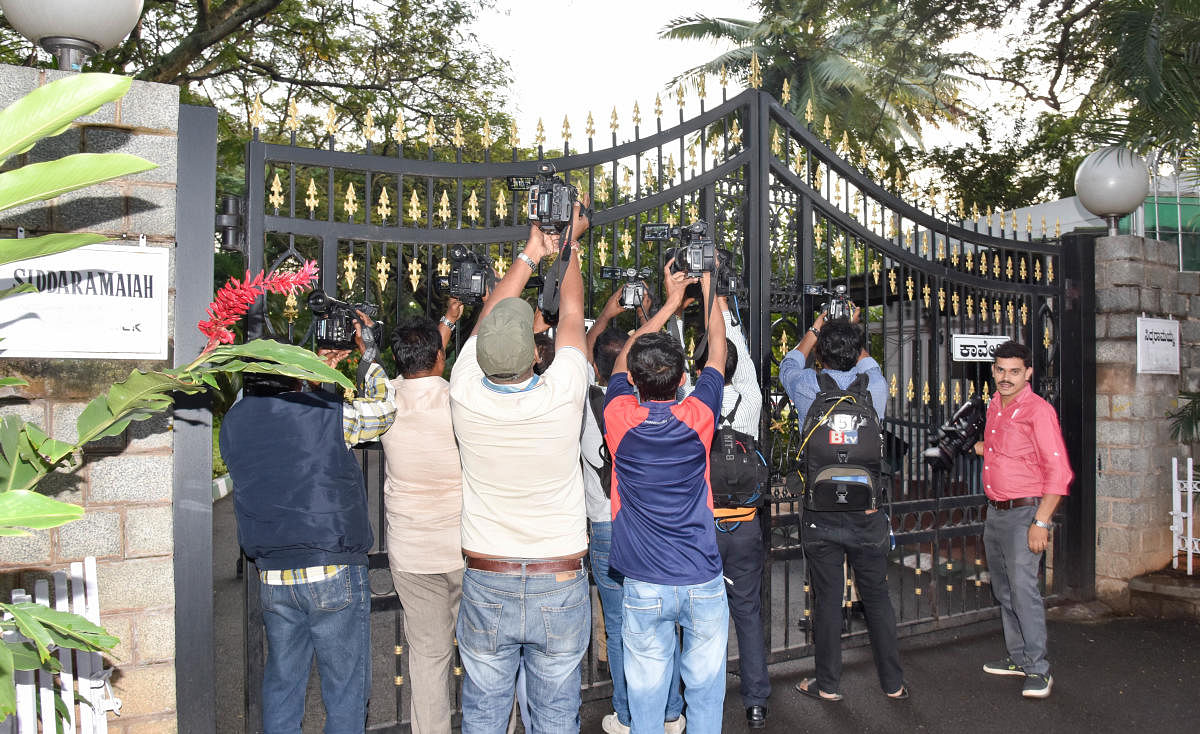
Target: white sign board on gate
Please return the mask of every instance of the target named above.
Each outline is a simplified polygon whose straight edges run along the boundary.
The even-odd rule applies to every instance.
[[[1180,374],[1180,325],[1177,320],[1140,317],[1136,321],[1137,333],[1137,372],[1147,374]]]
[[[161,360],[167,357],[168,338],[167,315],[169,248],[110,245],[94,245],[62,253],[0,265],[0,292],[24,283],[35,285],[39,292],[15,295],[0,300],[0,357],[33,357]]]
[[[998,346],[1011,340],[1010,336],[996,335],[953,334],[951,354],[953,362],[992,362],[994,358],[994,352]]]

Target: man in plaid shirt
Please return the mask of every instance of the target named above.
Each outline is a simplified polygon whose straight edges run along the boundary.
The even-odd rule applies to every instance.
[[[330,392],[299,392],[293,380],[246,374],[244,396],[222,420],[220,450],[233,478],[239,543],[258,568],[261,583],[260,599],[269,649],[263,681],[263,732],[300,732],[305,694],[314,651],[317,658],[328,732],[364,732],[370,684],[370,594],[367,579],[367,554],[374,540],[367,512],[364,477],[350,447],[384,434],[396,415],[393,389],[383,369],[372,361],[377,352],[370,331],[356,324],[356,342],[369,366],[356,394],[348,399]],[[344,350],[321,350],[321,356],[333,367],[350,353]],[[373,322],[359,311],[362,323],[369,327]]]

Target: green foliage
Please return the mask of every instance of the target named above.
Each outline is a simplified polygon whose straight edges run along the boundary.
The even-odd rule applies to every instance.
[[[1180,403],[1176,409],[1167,413],[1169,419],[1172,439],[1185,443],[1193,443],[1200,442],[1200,392],[1185,392],[1178,395]]]

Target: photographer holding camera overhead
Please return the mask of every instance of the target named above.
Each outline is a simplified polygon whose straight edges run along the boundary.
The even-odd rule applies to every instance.
[[[352,344],[362,353],[360,375],[353,400],[327,391],[302,392],[294,379],[245,372],[243,396],[224,417],[220,432],[220,449],[234,482],[239,544],[259,569],[261,606],[268,647],[263,684],[263,728],[266,733],[300,731],[304,710],[304,702],[314,651],[320,676],[327,731],[364,732],[370,688],[370,592],[367,580],[367,554],[373,543],[363,475],[350,447],[383,434],[394,421],[394,393],[383,369],[377,364],[379,329],[367,313],[319,294],[312,298],[319,355],[333,368],[349,355]]]
[[[587,546],[583,477],[580,465],[580,427],[591,370],[585,355],[583,284],[574,239],[589,226],[584,208],[574,202],[574,188],[546,175],[531,189],[530,216],[532,222],[528,242],[485,303],[474,331],[461,347],[450,378],[451,415],[462,467],[463,493],[461,544],[467,560],[457,627],[458,646],[465,671],[462,693],[463,734],[498,734],[506,730],[519,666],[524,667],[533,731],[566,731],[579,729],[580,664],[589,642],[591,608],[584,562]],[[561,244],[562,248],[546,279],[556,272],[557,320],[554,361],[542,375],[534,374],[533,308],[519,297],[542,260]],[[543,184],[553,193],[568,189],[568,206],[537,207]]]
[[[795,686],[801,694],[823,701],[840,701],[842,609],[845,584],[844,562],[849,561],[864,609],[881,690],[891,699],[909,698],[899,658],[896,621],[887,586],[887,556],[890,549],[890,520],[881,505],[882,433],[880,426],[886,404],[887,387],[878,363],[866,352],[863,328],[857,323],[858,310],[845,294],[844,286],[834,291],[806,286],[807,294],[831,296],[799,343],[780,361],[779,378],[801,421],[804,506],[802,541],[814,599],[815,677],[802,680]],[[817,371],[809,361],[814,348],[822,369]],[[851,318],[828,319],[830,313],[845,314]]]

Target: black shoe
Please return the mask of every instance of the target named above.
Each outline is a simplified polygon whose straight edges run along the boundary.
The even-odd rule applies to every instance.
[[[754,705],[746,708],[746,718],[749,729],[760,729],[765,727],[768,713],[768,708],[764,705]]]

